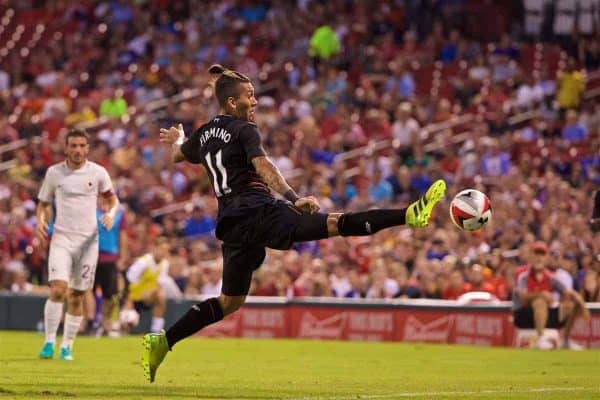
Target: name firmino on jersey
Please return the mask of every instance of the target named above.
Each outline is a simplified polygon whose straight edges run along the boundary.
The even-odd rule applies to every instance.
[[[212,138],[217,138],[225,142],[225,143],[229,143],[231,136],[225,129],[212,127],[210,130],[205,131],[200,138],[200,144],[201,146],[205,145],[208,140]]]

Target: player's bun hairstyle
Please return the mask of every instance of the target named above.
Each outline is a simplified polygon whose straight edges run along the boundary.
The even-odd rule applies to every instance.
[[[239,84],[242,83],[250,83],[251,81],[249,77],[236,71],[228,69],[219,64],[214,64],[207,70],[211,74],[220,75],[215,82],[215,94],[220,105],[223,109],[227,104],[227,100],[231,97],[235,99],[242,93],[242,89]]]
[[[85,129],[74,128],[76,129],[71,129],[67,134],[65,140],[65,144],[68,144],[69,138],[74,137],[84,137],[89,144],[89,136]]]

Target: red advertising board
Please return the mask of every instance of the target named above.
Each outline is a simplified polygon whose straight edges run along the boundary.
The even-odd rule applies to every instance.
[[[508,307],[474,307],[464,306],[448,307],[447,304],[440,307],[399,304],[363,305],[335,303],[331,304],[300,302],[292,301],[288,303],[249,305],[220,322],[201,331],[200,336],[227,336],[265,338],[281,338],[285,337],[319,339],[375,341],[394,341],[469,344],[491,346],[512,346],[515,332],[512,322],[512,313]],[[573,339],[588,347],[600,347],[600,315],[595,308],[590,321],[578,320],[573,329]]]
[[[298,306],[294,305],[289,308],[290,337],[318,339],[345,339],[344,335],[347,315],[344,308],[334,307],[314,307]]]
[[[286,307],[277,306],[261,307],[245,307],[221,321],[200,331],[197,335],[210,337],[229,336],[243,337],[264,338],[283,338],[288,337],[289,318]]]
[[[412,310],[401,309],[396,312],[396,340],[400,341],[413,342],[444,343],[448,342],[452,332],[454,319],[452,315],[444,311],[437,311],[433,310],[424,312],[416,312]]]
[[[474,344],[492,346],[501,346],[509,344],[506,332],[506,325],[510,323],[508,314],[499,312],[467,312],[453,313],[454,319],[453,334],[450,338],[449,343],[466,344]]]

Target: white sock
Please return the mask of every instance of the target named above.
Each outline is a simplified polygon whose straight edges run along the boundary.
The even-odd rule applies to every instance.
[[[64,329],[63,340],[60,348],[67,348],[72,349],[73,343],[81,325],[82,319],[83,321],[83,316],[77,316],[67,313],[66,312],[64,324]]]
[[[45,341],[51,343],[56,343],[56,334],[62,317],[63,307],[63,302],[55,302],[47,298],[44,308],[44,319]]]
[[[153,333],[159,333],[164,327],[164,318],[157,317],[153,317],[152,319],[150,331]]]

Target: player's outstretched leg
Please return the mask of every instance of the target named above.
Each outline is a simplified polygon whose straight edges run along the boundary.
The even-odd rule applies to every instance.
[[[442,180],[437,180],[430,186],[424,196],[408,206],[406,213],[406,224],[412,227],[425,227],[428,225],[432,211],[436,204],[444,197],[446,189],[446,183]]]
[[[154,382],[156,372],[169,350],[169,348],[166,337],[165,331],[164,330],[159,333],[150,333],[143,336],[143,345],[144,347],[142,357],[142,364],[145,376],[149,381],[150,383]]]

